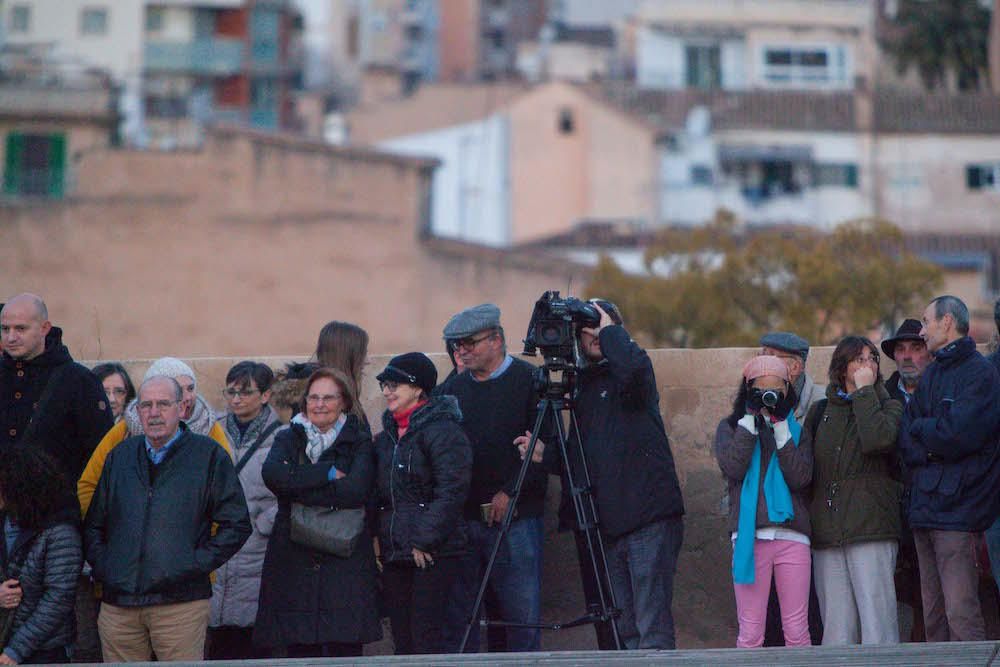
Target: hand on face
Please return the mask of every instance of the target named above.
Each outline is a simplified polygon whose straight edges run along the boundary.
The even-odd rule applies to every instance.
[[[873,385],[875,381],[875,373],[872,367],[866,365],[859,368],[854,372],[853,380],[856,388],[859,389]]]

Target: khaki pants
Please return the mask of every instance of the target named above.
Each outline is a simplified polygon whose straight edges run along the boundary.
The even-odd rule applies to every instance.
[[[205,638],[211,602],[207,599],[183,603],[135,607],[120,607],[105,603],[101,605],[98,624],[104,660],[108,662],[134,662],[149,661],[154,651],[159,661],[199,661],[204,659]]]

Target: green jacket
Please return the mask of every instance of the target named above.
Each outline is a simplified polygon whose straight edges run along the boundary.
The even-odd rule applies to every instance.
[[[817,549],[843,546],[858,542],[899,539],[901,528],[900,497],[901,485],[892,477],[897,437],[904,407],[890,396],[879,379],[874,386],[865,387],[855,392],[850,402],[837,395],[838,387],[831,384],[827,389],[827,402],[821,418],[818,414],[819,403],[811,409],[804,428],[815,428],[813,493],[809,511],[812,524],[812,546]]]

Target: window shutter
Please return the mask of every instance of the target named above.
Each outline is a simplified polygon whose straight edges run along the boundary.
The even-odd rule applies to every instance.
[[[66,140],[65,135],[61,134],[54,134],[49,136],[49,178],[48,193],[51,197],[60,198],[65,194]]]
[[[23,176],[23,161],[25,138],[22,133],[12,132],[7,135],[3,184],[3,193],[19,195]]]
[[[971,165],[966,167],[967,185],[969,189],[979,189],[983,187],[982,178],[982,174],[979,166],[975,165]]]

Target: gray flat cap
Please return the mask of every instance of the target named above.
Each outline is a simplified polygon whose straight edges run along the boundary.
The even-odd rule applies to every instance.
[[[774,348],[788,353],[798,355],[806,362],[809,351],[809,343],[801,337],[791,332],[769,332],[760,339],[760,346]]]
[[[465,338],[481,331],[500,327],[500,310],[495,304],[485,303],[463,310],[452,317],[444,327],[443,336],[445,340],[452,340]]]

